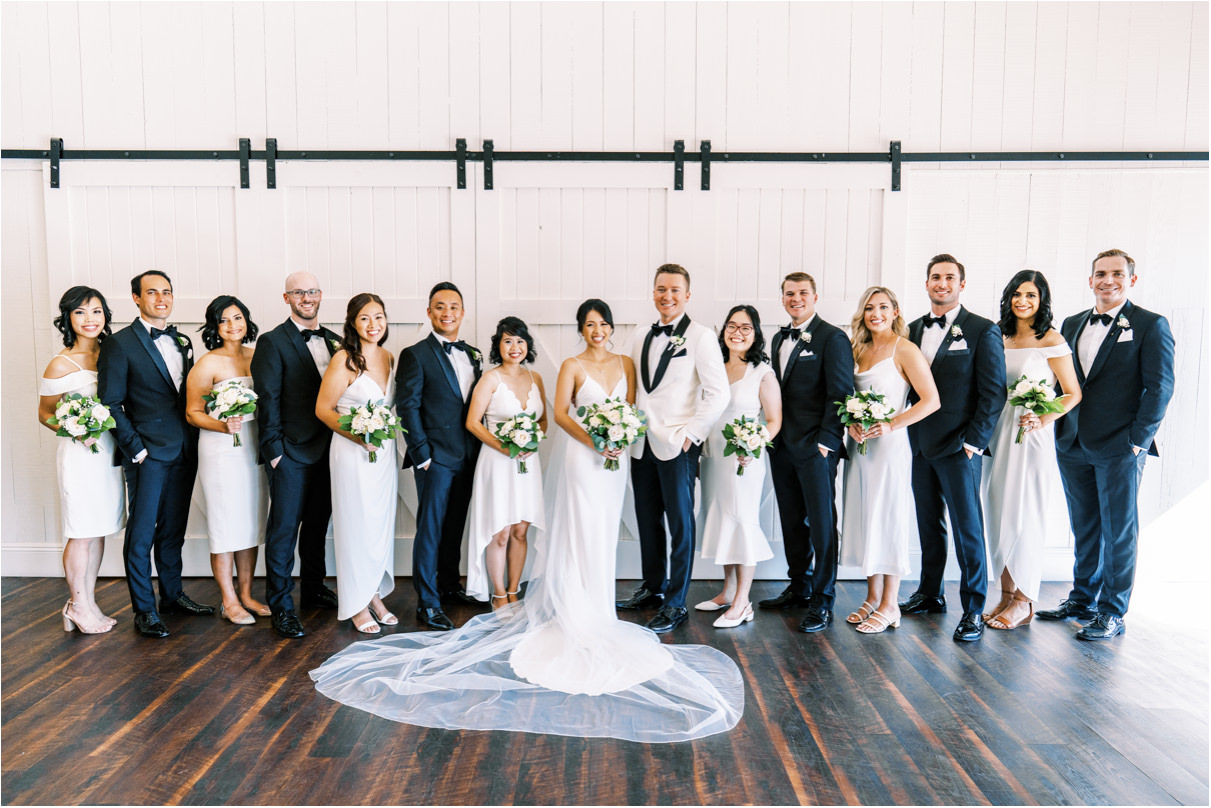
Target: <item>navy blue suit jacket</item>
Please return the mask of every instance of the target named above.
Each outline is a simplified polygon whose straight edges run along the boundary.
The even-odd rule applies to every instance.
[[[464,428],[471,396],[464,402],[453,366],[437,337],[431,333],[427,338],[402,350],[396,376],[396,411],[406,432],[404,436],[406,451],[403,468],[421,465],[430,460],[448,468],[458,469],[466,460],[475,461],[482,443]],[[472,360],[475,381],[481,376],[481,354],[476,350]]]
[[[315,416],[315,407],[322,378],[301,333],[292,320],[288,320],[259,337],[251,364],[251,370],[258,397],[256,417],[259,430],[259,458],[266,463],[284,455],[298,462],[310,465],[322,461],[326,456],[333,432]],[[323,328],[325,344],[330,356],[339,348],[340,338],[331,330]]]
[[[1007,398],[1006,373],[1003,339],[998,325],[961,307],[931,363],[931,371],[940,396],[940,409],[918,423],[909,426],[909,439],[913,453],[932,460],[958,453],[966,442],[987,454],[995,426]],[[924,331],[924,317],[911,322],[908,336],[920,348]],[[911,405],[920,400],[916,391],[910,389],[908,400]],[[952,351],[952,344],[965,342],[967,347]]]
[[[821,444],[843,458],[844,432],[835,402],[844,400],[854,389],[852,344],[841,329],[822,320],[817,313],[805,326],[811,337],[810,342],[801,341],[791,349],[786,368],[779,368],[778,361],[783,338],[780,331],[771,342],[772,360],[781,388],[783,419],[781,429],[775,441],[776,450],[785,451],[794,458],[805,458],[818,451]]]
[[[1061,332],[1073,351],[1078,381],[1082,390],[1082,401],[1064,417],[1057,421],[1056,442],[1061,451],[1068,451],[1078,439],[1082,447],[1092,456],[1108,456],[1131,451],[1131,446],[1138,446],[1158,456],[1155,436],[1173,393],[1175,342],[1166,318],[1127,302],[1106,335],[1087,376],[1083,371],[1077,352],[1077,344],[1092,310],[1071,316],[1064,321]]]
[[[116,439],[115,466],[122,462],[133,463],[135,457],[145,448],[152,459],[169,462],[184,456],[186,463],[196,458],[197,429],[189,425],[185,416],[185,381],[179,390],[175,388],[164,360],[145,327],[137,321],[102,341],[98,363],[98,398],[109,409],[115,421],[114,434]],[[183,380],[193,365],[192,345],[189,337],[182,333],[177,336],[183,358]]]

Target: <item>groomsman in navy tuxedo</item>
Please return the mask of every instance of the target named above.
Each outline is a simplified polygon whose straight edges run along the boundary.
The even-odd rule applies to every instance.
[[[687,620],[686,597],[692,573],[695,530],[693,503],[701,445],[724,412],[730,399],[729,382],[714,330],[691,321],[684,311],[690,296],[690,273],[677,264],[664,264],[655,271],[653,298],[660,318],[641,339],[632,335],[632,358],[642,373],[635,405],[648,416],[648,433],[632,449],[632,478],[641,552],[643,583],[629,598],[616,604],[621,610],[663,604],[662,608],[645,626],[658,634],[668,632]]]
[[[128,500],[128,518],[122,555],[133,608],[135,628],[144,636],[161,638],[169,635],[159,613],[180,612],[199,615],[213,614],[214,607],[195,603],[182,589],[182,550],[191,496],[197,468],[197,430],[185,421],[185,379],[194,361],[190,338],[166,323],[173,309],[173,290],[169,276],[158,270],[149,270],[131,280],[132,296],[141,317],[102,342],[98,365],[98,397],[114,417],[117,448],[115,460],[124,466]],[[151,582],[151,558],[154,553],[161,600],[158,608]]]
[[[798,629],[806,633],[820,632],[831,624],[836,581],[838,542],[836,525],[835,484],[838,462],[843,450],[844,431],[835,404],[853,391],[853,356],[850,341],[841,329],[822,320],[814,311],[818,297],[814,279],[807,273],[797,272],[787,275],[782,284],[782,304],[792,321],[772,339],[772,363],[782,391],[783,424],[770,455],[790,583],[780,595],[758,602],[762,608],[777,609],[805,605],[809,607]]]
[[[471,496],[475,465],[481,444],[465,427],[471,391],[481,374],[481,353],[458,338],[464,311],[462,294],[452,282],[440,282],[431,289],[427,311],[434,333],[402,351],[396,377],[396,410],[406,431],[404,468],[413,467],[418,495],[417,526],[413,549],[413,583],[418,596],[417,620],[432,629],[449,630],[455,626],[442,609],[442,599],[478,604],[460,585],[459,570],[462,536]]]
[[[325,544],[331,509],[328,451],[332,432],[315,415],[315,403],[323,376],[332,355],[340,348],[340,337],[317,321],[323,294],[315,275],[301,270],[286,277],[283,298],[291,310],[287,320],[259,338],[251,365],[256,393],[260,460],[266,465],[270,497],[265,543],[266,597],[271,610],[273,628],[281,637],[298,638],[305,635],[291,596],[296,543],[300,559],[301,603],[307,607],[337,608],[337,594],[325,585]]]
[[[947,555],[947,529],[944,510],[948,511],[961,578],[960,591],[963,614],[952,638],[957,641],[979,641],[985,627],[981,618],[986,593],[987,571],[983,516],[979,496],[982,462],[1007,395],[1004,349],[1001,331],[995,323],[967,311],[958,301],[965,284],[965,268],[949,254],[940,254],[929,260],[926,286],[932,312],[910,324],[909,335],[928,361],[941,399],[941,410],[908,428],[913,457],[912,481],[922,555],[922,571],[917,591],[899,607],[904,614],[947,611],[942,585]],[[910,389],[909,404],[920,398]]]
[[[1127,298],[1128,290],[1136,284],[1135,263],[1123,250],[1105,250],[1094,259],[1089,283],[1095,298],[1095,308],[1065,319],[1061,331],[1077,358],[1076,368],[1083,399],[1056,427],[1057,455],[1075,537],[1074,585],[1068,597],[1056,609],[1037,612],[1040,618],[1055,620],[1073,618],[1092,620],[1075,634],[1081,640],[1106,640],[1122,634],[1134,578],[1138,532],[1137,496],[1147,455],[1160,456],[1154,439],[1174,389],[1174,339],[1165,317],[1133,305]]]

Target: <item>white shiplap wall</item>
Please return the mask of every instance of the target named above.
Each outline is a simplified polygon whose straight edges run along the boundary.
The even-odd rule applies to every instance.
[[[684,192],[672,191],[670,165],[499,163],[494,192],[484,192],[478,164],[468,166],[468,190],[456,190],[452,164],[279,163],[277,191],[265,190],[263,165],[254,164],[251,190],[238,189],[235,164],[64,163],[64,189],[47,190],[42,164],[5,160],[2,177],[4,340],[3,420],[3,559],[5,573],[55,574],[59,534],[52,436],[31,424],[36,378],[56,347],[49,321],[62,288],[85,280],[108,292],[121,321],[135,315],[125,291],[129,277],[155,264],[175,277],[179,320],[196,323],[207,300],[220,291],[241,295],[264,327],[284,317],[279,281],[291,268],[313,269],[328,289],[323,319],[339,322],[347,296],[371,288],[387,299],[394,351],[418,337],[428,286],[448,277],[470,292],[472,338],[484,341],[500,314],[518,313],[535,323],[550,387],[558,360],[576,350],[571,315],[582,297],[602,296],[615,305],[621,335],[650,316],[649,275],[656,263],[676,259],[695,272],[693,314],[715,323],[737,299],[752,302],[776,325],[778,277],[802,268],[819,279],[824,317],[846,323],[864,286],[877,281],[899,288],[910,315],[925,307],[920,268],[938,250],[959,254],[972,272],[965,302],[991,316],[1003,282],[1025,265],[1052,277],[1059,315],[1085,305],[1088,257],[1109,245],[1124,247],[1141,262],[1136,300],[1169,316],[1179,339],[1179,388],[1162,433],[1166,456],[1147,472],[1146,520],[1206,480],[1206,338],[1206,165],[906,165],[904,192],[890,193],[886,166],[716,164],[711,192],[699,192],[696,165],[687,166]],[[70,3],[0,2],[0,140],[5,148],[44,148],[50,137],[63,137],[67,148],[234,148],[239,137],[277,137],[281,149],[364,148],[451,149],[454,138],[493,139],[498,150],[669,150],[674,139],[711,139],[714,150],[883,151],[896,138],[909,150],[1207,149],[1207,4],[1198,2],[754,3]],[[405,507],[398,522],[402,560],[413,525]],[[204,540],[192,543],[190,563],[206,575]],[[1197,441],[1173,433],[1178,423],[1195,424]],[[106,571],[120,571],[119,554],[110,552]],[[1057,547],[1055,575],[1068,563]],[[404,503],[415,502],[405,474]]]

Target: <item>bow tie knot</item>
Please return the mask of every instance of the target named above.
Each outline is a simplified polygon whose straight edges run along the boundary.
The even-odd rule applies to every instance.
[[[316,329],[302,329],[300,331],[305,343],[311,341],[309,340],[313,337],[323,338],[323,328],[318,328]]]
[[[1108,326],[1112,324],[1112,319],[1111,315],[1107,313],[1101,314],[1095,312],[1089,316],[1088,325],[1094,325],[1098,323]]]
[[[671,337],[674,329],[673,324],[663,325],[657,323],[651,325],[651,335],[656,336],[662,334]]]
[[[166,335],[172,337],[175,341],[178,335],[178,331],[176,325],[170,325],[165,328],[161,329],[154,327],[150,328],[150,338],[154,341],[160,337]]]
[[[934,317],[930,315],[925,315],[924,320],[924,328],[927,329],[935,325],[945,328],[946,320],[945,315]]]
[[[788,339],[799,339],[804,329],[790,326],[785,326],[780,329],[781,338]]]
[[[468,347],[465,341],[461,340],[456,341],[447,341],[442,344],[448,356],[456,348],[465,352],[468,352]]]

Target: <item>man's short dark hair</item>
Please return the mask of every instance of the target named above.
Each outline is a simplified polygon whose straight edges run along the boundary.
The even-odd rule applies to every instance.
[[[927,266],[927,280],[934,266],[940,263],[952,263],[958,268],[960,281],[965,283],[965,268],[958,260],[951,255],[943,253],[934,256],[929,262]]]
[[[802,282],[806,282],[810,283],[813,295],[817,293],[817,287],[814,279],[809,273],[798,271],[786,275],[781,286],[781,290],[785,292],[785,283],[790,282],[797,283]]]
[[[1091,264],[1091,276],[1097,261],[1103,258],[1112,257],[1121,257],[1125,259],[1129,270],[1129,275],[1134,276],[1135,264],[1134,260],[1124,251],[1119,249],[1108,249],[1098,254]]]
[[[140,296],[142,292],[142,281],[144,277],[153,275],[162,277],[168,284],[171,291],[172,286],[172,282],[165,272],[156,269],[152,269],[144,272],[134,277],[131,281],[131,291],[133,296]]]
[[[690,287],[690,274],[685,268],[677,264],[667,263],[658,267],[654,275],[654,284],[656,279],[661,274],[672,274],[681,276],[685,279],[687,290],[688,291]]]
[[[453,291],[459,295],[461,303],[463,298],[462,293],[454,283],[448,281],[444,281],[436,284],[430,291],[428,299],[428,304],[431,305],[433,297],[439,292],[448,290]]]

